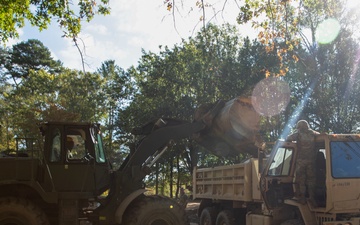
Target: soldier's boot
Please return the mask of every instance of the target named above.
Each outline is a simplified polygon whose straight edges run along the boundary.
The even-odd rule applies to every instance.
[[[306,187],[304,183],[300,182],[299,186],[298,195],[299,197],[298,198],[300,203],[302,204],[306,204]]]
[[[297,192],[295,199],[301,204],[306,204],[306,198],[304,194],[298,193]]]
[[[306,204],[306,198],[304,194],[301,194],[300,199],[299,197],[299,202],[302,204]]]

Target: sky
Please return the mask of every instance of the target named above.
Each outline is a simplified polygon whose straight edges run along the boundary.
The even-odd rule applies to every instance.
[[[159,46],[167,46],[171,49],[176,44],[181,44],[182,39],[188,40],[189,36],[195,36],[203,25],[200,21],[201,12],[193,5],[187,5],[179,6],[179,11],[176,11],[175,21],[172,15],[163,4],[164,0],[137,0],[133,1],[117,0],[110,0],[111,14],[106,16],[95,16],[93,20],[88,23],[83,23],[82,31],[79,36],[80,40],[79,44],[82,49],[85,60],[85,70],[88,72],[93,72],[100,68],[101,64],[107,60],[115,60],[115,64],[126,70],[132,66],[137,66],[140,59],[143,54],[142,49],[147,52],[159,53]],[[7,46],[30,39],[38,39],[51,51],[53,58],[61,61],[65,67],[78,70],[82,70],[81,58],[79,53],[71,39],[62,38],[62,32],[56,23],[55,23],[46,30],[39,32],[37,28],[29,25],[19,30],[20,38],[16,40],[10,40]],[[206,13],[207,17],[206,20],[219,25],[227,22],[237,26],[241,35],[256,38],[256,33],[249,27],[240,27],[236,22],[236,18],[239,12],[239,8],[235,3],[245,2],[243,0],[206,0],[214,7],[208,7]],[[317,31],[317,41],[322,40],[325,44],[332,41],[337,36],[340,26],[336,21],[323,21],[322,28]],[[274,115],[281,112],[284,108],[279,108],[277,112],[271,111],[274,108],[262,106],[260,114],[269,115]],[[360,0],[348,0],[348,7],[359,9],[360,4]],[[262,86],[278,84],[279,82],[260,83],[260,91],[270,89]],[[194,4],[196,0],[183,0],[175,2],[187,4]],[[282,103],[272,102],[278,99],[269,99],[270,105],[286,105],[287,102]],[[189,12],[192,6],[193,10]],[[221,13],[215,13],[220,11],[222,9]]]
[[[91,72],[100,67],[101,63],[107,60],[115,60],[116,65],[120,66],[125,70],[132,66],[136,66],[142,54],[141,50],[159,52],[159,45],[172,47],[176,44],[180,44],[182,39],[187,40],[190,36],[194,36],[203,25],[199,20],[201,14],[195,6],[185,4],[195,4],[195,0],[181,1],[184,5],[180,5],[176,14],[175,19],[163,4],[164,0],[137,0],[133,1],[117,0],[110,0],[111,14],[106,16],[95,16],[93,20],[89,23],[83,22],[82,31],[79,36],[81,41],[78,43],[82,49],[85,60],[85,70]],[[72,40],[61,37],[63,33],[55,22],[48,29],[41,32],[35,27],[27,25],[19,31],[21,37],[16,40],[10,40],[9,45],[30,39],[38,39],[51,51],[54,58],[62,61],[65,67],[81,70],[82,68],[80,55]],[[207,20],[219,24],[227,22],[236,26],[236,17],[239,11],[238,6],[235,4],[236,0],[225,1],[221,0],[207,0],[212,4],[213,8],[208,7],[206,12]],[[250,37],[256,34],[248,27],[240,27],[239,30],[243,36],[249,35]],[[349,6],[354,7],[359,5],[359,0],[349,0]],[[214,17],[214,12],[219,12],[221,8],[225,9]],[[193,10],[188,12],[192,6]],[[224,2],[227,2],[224,8]]]
[[[194,36],[201,27],[203,23],[199,23],[200,13],[195,9],[189,13],[184,12],[176,15],[174,23],[173,17],[163,4],[163,0],[140,0],[132,1],[110,0],[111,14],[106,16],[97,15],[89,23],[83,22],[82,31],[79,36],[81,40],[79,43],[84,52],[85,60],[85,70],[90,72],[95,70],[100,67],[101,63],[107,60],[115,60],[115,64],[127,70],[130,66],[136,66],[142,54],[141,50],[159,52],[159,45],[172,47],[183,39],[187,40],[190,36]],[[20,39],[9,41],[8,46],[21,41],[25,41],[29,39],[38,39],[51,51],[54,58],[62,61],[65,67],[81,70],[82,68],[80,55],[74,44],[70,39],[62,38],[62,32],[55,22],[46,30],[39,32],[37,28],[28,25],[20,30]],[[211,21],[220,24],[226,22],[236,24],[236,17],[238,10],[232,10],[235,8],[230,4],[225,8],[226,13],[220,14]],[[213,1],[215,6],[222,9],[221,1]],[[191,7],[184,5],[183,8],[187,10]],[[209,16],[214,13],[210,11]],[[193,3],[196,1],[188,1]]]

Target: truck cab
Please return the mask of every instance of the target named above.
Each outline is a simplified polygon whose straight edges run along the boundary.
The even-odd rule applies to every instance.
[[[299,204],[295,198],[298,187],[296,180],[295,173],[298,149],[295,142],[291,142],[279,141],[275,146],[262,173],[260,181],[260,189],[267,207],[271,209],[288,205],[298,207],[301,213],[303,223],[308,224],[324,224],[320,221],[334,221],[325,224],[344,224],[359,221],[359,209],[360,201],[359,197],[360,193],[359,187],[360,183],[360,135],[354,134],[321,134],[315,138],[316,163],[314,172],[316,176],[316,191],[315,196],[316,206],[309,204]]]

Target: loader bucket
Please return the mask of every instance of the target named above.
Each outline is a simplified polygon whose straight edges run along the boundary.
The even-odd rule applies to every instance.
[[[259,147],[263,145],[259,133],[260,116],[252,106],[251,98],[239,97],[226,102],[224,106],[216,116],[209,127],[194,137],[197,142],[213,153],[220,156],[226,156],[237,155],[240,153],[247,153],[257,157]],[[203,116],[203,112],[206,112],[210,106],[201,106],[195,113],[195,120],[199,120]]]

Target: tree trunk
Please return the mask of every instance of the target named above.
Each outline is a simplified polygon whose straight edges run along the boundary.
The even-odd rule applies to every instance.
[[[173,198],[173,160],[170,160],[170,183],[169,181],[170,185],[170,198]]]
[[[158,192],[159,186],[159,181],[158,183],[159,175],[159,164],[160,163],[156,162],[156,166],[155,179],[155,194],[158,195],[159,191]]]
[[[181,179],[180,163],[179,161],[180,161],[179,157],[181,156],[177,155],[177,159],[176,163],[178,176],[177,179],[176,192],[177,193],[175,194],[177,199],[179,196],[179,189],[181,184],[180,179],[181,181],[180,177]]]

